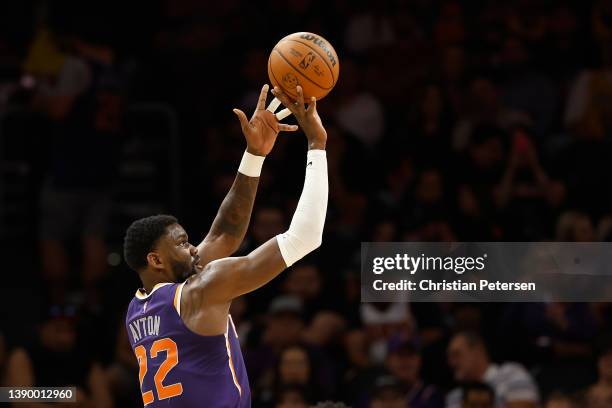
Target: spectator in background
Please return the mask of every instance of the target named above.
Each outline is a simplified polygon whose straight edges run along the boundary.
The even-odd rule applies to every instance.
[[[464,47],[455,45],[447,47],[442,50],[440,60],[441,71],[440,75],[445,97],[448,99],[451,110],[454,117],[458,117],[465,114],[465,97],[467,93],[467,81],[466,76],[467,68],[467,57]]]
[[[139,367],[133,351],[130,346],[127,331],[122,321],[118,328],[115,349],[114,360],[106,370],[106,375],[109,389],[117,407],[127,406],[136,406],[142,403],[142,396],[140,392],[140,385],[138,381],[138,375]]]
[[[612,391],[608,388],[595,387],[590,389],[586,397],[587,408],[609,408],[612,404]]]
[[[381,368],[387,359],[389,344],[389,338],[394,338],[396,342],[411,341],[413,337],[413,319],[407,303],[361,303],[360,308],[360,317],[363,328],[355,329],[347,333],[344,340],[348,366],[347,373],[344,378],[344,390],[345,400],[350,402],[356,407],[364,407],[368,405],[370,387],[377,377],[381,375]]]
[[[496,401],[495,408],[536,408],[539,403],[539,395],[537,387],[529,373],[520,365],[516,363],[506,363],[498,365],[491,362],[483,340],[479,335],[471,332],[461,332],[452,337],[448,349],[448,360],[457,382],[484,382],[494,389]],[[456,388],[447,395],[446,408],[457,408],[461,407],[463,396],[462,388]]]
[[[579,25],[580,23],[575,7],[567,2],[560,2],[553,5],[554,9],[549,17],[548,22],[550,37],[548,48],[548,52],[543,54],[548,57],[547,66],[555,69],[549,73],[551,73],[562,81],[562,86],[565,86],[568,79],[574,75],[584,55],[580,45]]]
[[[405,156],[419,151],[419,155],[415,157],[419,166],[432,166],[441,167],[451,159],[450,137],[453,121],[451,108],[440,85],[436,83],[429,83],[419,92],[413,113],[408,116],[408,127],[403,134],[387,141],[390,145],[385,149],[403,152]]]
[[[504,159],[506,152],[507,133],[495,126],[488,126],[482,125],[474,129],[470,143],[464,153],[460,155],[454,177],[456,183],[467,185],[482,208],[482,212],[490,222],[494,221],[495,207],[493,201],[493,191],[503,173],[504,167]]]
[[[531,367],[537,367],[536,378],[542,396],[557,391],[572,393],[584,388],[593,381],[593,369],[590,357],[593,352],[592,341],[597,333],[597,321],[594,309],[591,305],[583,303],[543,302],[545,303],[519,303],[507,306],[498,318],[498,339],[496,345],[506,359],[518,360]],[[533,260],[534,269],[545,269],[547,261],[563,254],[553,255],[549,253],[543,257],[544,262]],[[577,287],[575,282],[571,287]]]
[[[554,221],[551,216],[556,208],[560,206],[565,196],[565,187],[561,182],[551,179],[542,166],[535,146],[532,140],[524,130],[516,129],[513,134],[511,151],[504,173],[494,191],[494,197],[497,207],[502,211],[506,226],[506,230],[512,240],[533,240],[543,236],[551,235]]]
[[[322,296],[322,278],[318,267],[315,264],[301,263],[292,267],[286,274],[283,285],[284,292],[288,294],[293,295],[301,299],[304,309],[306,319],[310,320],[319,309],[325,308],[324,299]]]
[[[485,211],[489,210],[483,202],[478,199],[473,189],[470,185],[461,183],[458,187],[456,196],[457,204],[455,207],[455,216],[453,222],[454,229],[457,233],[459,241],[465,242],[488,238],[490,241],[499,232],[494,226],[493,222]]]
[[[573,408],[574,406],[573,400],[568,396],[561,393],[552,393],[546,401],[544,408]]]
[[[564,121],[571,133],[591,139],[599,139],[612,134],[612,70],[612,48],[610,44],[612,36],[612,27],[609,20],[609,14],[612,10],[611,2],[603,0],[595,2],[592,15],[593,32],[601,47],[602,66],[594,69],[585,69],[577,77],[568,96]]]
[[[302,303],[304,320],[308,323],[303,332],[301,338],[306,344],[322,348],[335,346],[337,340],[344,331],[346,324],[344,317],[338,313],[334,311],[334,302],[323,291],[325,285],[319,268],[313,263],[301,263],[293,266],[286,273],[286,277],[282,284],[282,288],[284,292],[300,299]]]
[[[347,323],[345,318],[340,314],[336,312],[327,310],[320,310],[313,318],[308,326],[304,331],[302,335],[302,340],[309,345],[330,350],[340,346],[339,338],[341,339],[346,329]]]
[[[556,230],[555,240],[562,242],[590,242],[595,240],[595,231],[590,217],[586,214],[574,211],[566,211],[560,215],[557,223]]]
[[[96,285],[105,273],[107,264],[105,236],[110,213],[111,199],[111,187],[115,176],[120,134],[122,130],[123,97],[120,77],[115,66],[115,52],[103,39],[86,40],[75,36],[67,40],[73,51],[65,56],[63,64],[54,81],[43,82],[38,88],[31,105],[49,118],[51,146],[48,171],[41,197],[40,245],[44,276],[49,286],[54,301],[62,302],[66,293],[69,272],[74,263],[66,241],[79,236],[83,255],[81,277],[89,306],[96,307],[100,300]]]
[[[93,353],[86,346],[83,350],[78,342],[76,323],[77,316],[75,307],[70,306],[54,306],[49,309],[48,315],[38,330],[38,336],[31,346],[19,347],[12,351],[9,357],[7,369],[7,386],[16,387],[48,387],[77,386],[77,401],[88,403],[95,407],[103,408],[112,407],[113,403],[105,374],[100,364],[94,360]]]
[[[259,342],[245,351],[245,361],[249,369],[250,378],[259,380],[255,383],[255,387],[267,392],[261,392],[260,399],[268,404],[272,399],[272,392],[275,366],[278,361],[281,352],[286,348],[300,343],[301,337],[305,324],[302,316],[303,307],[300,299],[294,296],[284,295],[273,299],[270,304]],[[260,392],[254,391],[254,397]]]
[[[488,125],[484,124],[474,128],[470,138],[470,142],[466,150],[465,164],[469,166],[468,181],[475,188],[479,190],[483,184],[487,187],[491,188],[491,184],[493,184],[501,173],[502,167],[508,141],[508,133],[501,128],[495,125]]]
[[[256,248],[272,237],[282,232],[285,227],[285,216],[280,208],[273,206],[263,206],[256,210],[254,216],[251,236],[254,242],[249,242],[249,247]]]
[[[597,382],[586,390],[586,399],[588,403],[588,408],[606,408],[612,406],[612,345],[609,342],[602,347],[597,360],[597,367],[598,377]]]
[[[595,131],[590,131],[587,125],[578,125],[577,129],[569,128],[571,141],[556,154],[553,164],[553,176],[563,181],[567,191],[567,204],[570,208],[587,213],[597,222],[599,218],[610,213],[612,202],[612,163],[612,144],[603,132]]]
[[[337,94],[337,103],[336,118],[337,123],[342,130],[351,134],[358,138],[366,147],[373,147],[378,143],[383,135],[385,128],[385,123],[384,110],[380,101],[373,95],[367,91],[363,91],[361,67],[354,61],[348,59],[343,61],[342,74],[342,80],[335,91]]]
[[[400,213],[407,201],[409,193],[413,186],[416,176],[413,161],[409,156],[405,155],[402,157],[398,157],[397,160],[391,160],[383,165],[386,170],[384,176],[383,180],[381,180],[380,190],[377,197],[380,205],[385,213],[395,214]]]
[[[319,400],[328,398],[335,389],[332,378],[327,371],[326,360],[316,350],[300,344],[296,344],[287,347],[280,352],[276,360],[276,365],[273,371],[269,372],[263,377],[259,379],[259,403],[266,404],[271,400],[278,401],[284,390],[293,387],[299,387],[309,400]]]
[[[517,37],[510,37],[505,40],[500,54],[502,74],[504,78],[500,87],[503,101],[508,107],[527,113],[533,120],[533,131],[537,138],[541,139],[548,135],[553,126],[558,108],[557,91],[554,83],[549,76],[541,73],[536,70],[530,60],[531,56],[523,40]]]
[[[385,365],[389,372],[397,378],[404,392],[406,404],[405,406],[409,408],[442,408],[444,405],[444,399],[441,393],[433,386],[424,383],[420,376],[421,365],[422,363],[421,357],[417,349],[411,342],[403,341],[390,344],[388,354]]]
[[[364,331],[359,329],[354,329],[346,334],[344,340],[346,365],[345,374],[343,380],[343,401],[348,402],[351,406],[358,407],[367,406],[367,389],[375,378],[368,355],[368,342],[367,337]]]
[[[402,215],[401,224],[406,232],[400,237],[406,241],[416,241],[447,242],[456,241],[455,234],[450,223],[448,215],[450,211],[448,207],[447,192],[448,182],[439,168],[425,168],[419,174],[416,181],[412,205]]]
[[[585,70],[578,75],[570,91],[565,112],[565,124],[571,133],[589,139],[599,139],[610,135],[612,131],[612,123],[610,120],[611,109],[610,104],[612,100],[612,79],[610,79],[610,61],[607,66],[601,69]]]
[[[369,408],[404,408],[407,406],[405,396],[398,380],[392,376],[384,375],[376,379],[373,386],[372,396]]]
[[[441,48],[447,46],[460,44],[464,41],[466,34],[462,7],[459,1],[447,1],[441,5],[439,14],[434,26],[434,33],[436,44]]]
[[[514,2],[514,6],[507,11],[506,16],[506,23],[508,31],[514,35],[518,36],[534,46],[545,40],[548,30],[548,10],[545,2],[541,1],[518,0]]]
[[[393,336],[400,340],[412,340],[414,335],[414,320],[407,303],[362,303],[360,309],[361,319],[368,341],[368,352],[370,361],[376,364],[382,364],[387,356],[388,339]]]
[[[355,13],[349,20],[346,25],[344,36],[344,40],[347,50],[357,54],[364,54],[373,49],[389,46],[394,42],[395,38],[394,28],[392,18],[392,12],[387,9],[390,4],[383,2],[373,4],[366,10]]]
[[[463,397],[461,408],[495,408],[495,393],[489,385],[477,382],[475,383],[468,383],[461,386]]]
[[[274,408],[307,408],[309,400],[307,393],[304,388],[297,385],[291,385],[283,388],[279,391]]]
[[[285,216],[281,208],[269,205],[265,205],[255,210],[253,217],[251,231],[247,239],[242,245],[240,252],[245,254],[258,247],[271,238],[283,232],[286,229]],[[265,312],[270,300],[279,293],[279,281],[275,280],[262,288],[256,293],[248,294],[244,297],[247,303],[249,311],[253,314],[260,314]],[[300,309],[304,306],[300,303],[299,307]]]
[[[473,132],[479,125],[494,126],[507,131],[519,126],[532,127],[532,119],[524,112],[507,107],[500,98],[500,91],[493,81],[485,77],[477,77],[470,83],[468,99],[469,103],[469,110],[464,118],[457,121],[453,131],[452,141],[453,147],[456,151],[462,152],[469,146]]]
[[[278,363],[275,371],[274,388],[276,394],[278,395],[280,391],[289,386],[297,386],[301,388],[305,394],[316,400],[320,400],[329,397],[321,387],[321,375],[310,352],[304,346],[295,345],[287,348],[280,353]]]

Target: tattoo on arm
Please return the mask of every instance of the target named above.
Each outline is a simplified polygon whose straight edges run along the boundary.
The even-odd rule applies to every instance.
[[[259,178],[251,177],[238,173],[230,190],[222,203],[215,219],[211,227],[210,234],[213,236],[227,235],[241,242],[247,231],[259,181]]]

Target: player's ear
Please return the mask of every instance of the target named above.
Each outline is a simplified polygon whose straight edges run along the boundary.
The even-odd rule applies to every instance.
[[[148,264],[154,268],[158,269],[162,269],[163,267],[163,263],[158,253],[156,252],[149,252],[147,255],[147,260]]]

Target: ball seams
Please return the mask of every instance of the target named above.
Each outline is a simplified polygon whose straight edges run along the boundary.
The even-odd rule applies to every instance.
[[[333,83],[331,87],[326,87],[322,86],[311,79],[305,75],[297,68],[275,47],[272,52],[276,52],[291,68],[301,76],[316,86],[321,89],[329,92],[333,87]]]

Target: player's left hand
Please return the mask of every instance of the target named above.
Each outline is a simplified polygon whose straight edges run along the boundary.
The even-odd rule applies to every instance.
[[[247,142],[247,151],[252,154],[259,156],[265,156],[271,152],[279,132],[282,131],[297,131],[298,125],[290,125],[279,123],[274,113],[267,111],[265,107],[269,87],[267,84],[262,87],[256,109],[249,122],[244,112],[238,109],[233,109],[233,112],[238,116],[242,130]]]

